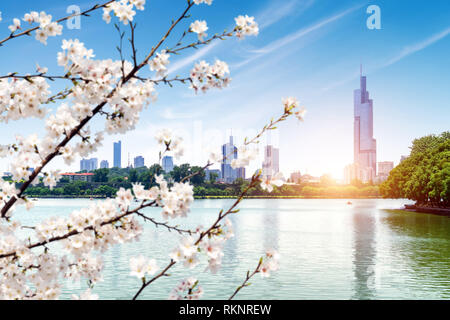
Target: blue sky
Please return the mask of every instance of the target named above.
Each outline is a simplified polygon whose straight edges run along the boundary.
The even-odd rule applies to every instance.
[[[450,58],[450,2],[446,0],[422,1],[393,0],[389,1],[312,0],[260,1],[214,0],[212,6],[194,6],[191,19],[207,20],[210,34],[233,28],[235,15],[243,14],[254,15],[260,26],[260,36],[241,41],[234,39],[218,42],[198,50],[185,51],[181,56],[171,57],[170,74],[185,76],[196,61],[203,59],[209,62],[219,59],[229,63],[233,80],[228,89],[196,95],[185,86],[177,85],[173,88],[158,86],[159,100],[142,114],[141,121],[135,131],[121,136],[108,136],[101,150],[92,156],[112,161],[112,142],[121,138],[123,145],[123,165],[127,164],[127,156],[143,155],[148,166],[158,159],[153,135],[158,128],[169,127],[185,137],[187,150],[180,162],[203,164],[206,160],[202,151],[210,146],[219,148],[232,129],[238,143],[246,136],[251,136],[272,117],[281,113],[281,97],[296,96],[308,110],[305,122],[287,121],[268,139],[280,148],[280,167],[286,175],[296,170],[315,175],[330,173],[338,179],[342,176],[343,167],[353,160],[353,90],[358,87],[359,66],[362,62],[371,96],[374,100],[374,134],[377,141],[378,161],[399,161],[401,155],[407,154],[411,140],[417,137],[450,129]],[[1,50],[0,68],[2,74],[15,71],[22,73],[33,71],[36,63],[49,68],[49,73],[58,74],[63,72],[56,64],[56,54],[63,38],[77,38],[95,51],[97,58],[119,58],[115,49],[118,37],[113,25],[101,21],[101,12],[81,20],[81,30],[68,30],[64,24],[63,36],[49,39],[47,47],[33,39],[23,38],[8,42]],[[182,12],[185,1],[147,1],[146,10],[136,14],[138,53],[141,60],[165,31],[171,20]],[[27,1],[0,3],[3,20],[0,24],[0,38],[6,37],[12,19],[32,10],[44,10],[56,17],[62,17],[69,5],[76,4],[85,9],[100,1],[68,1],[44,0],[39,2]],[[35,120],[25,120],[0,126],[0,144],[9,143],[17,132],[25,135],[35,132],[42,133],[42,122]],[[381,8],[381,30],[369,30],[366,26],[366,8],[373,3]],[[187,21],[176,29],[171,44],[175,41],[191,21]],[[52,83],[52,92],[65,87],[65,83]],[[69,168],[57,161],[54,165],[65,169],[78,169],[78,163]],[[7,171],[7,162],[1,160],[0,171]],[[248,169],[252,171],[261,166],[259,160]],[[100,121],[94,121],[92,128],[100,126]]]

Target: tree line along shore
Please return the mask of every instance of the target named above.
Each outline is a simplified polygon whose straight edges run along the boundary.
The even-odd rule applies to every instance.
[[[93,175],[91,181],[71,181],[67,178],[62,178],[52,190],[40,183],[27,189],[26,195],[35,198],[100,198],[113,197],[120,188],[131,188],[133,183],[142,183],[147,189],[155,185],[155,175],[164,174],[169,181],[178,182],[201,168],[184,164],[174,167],[172,172],[166,175],[160,165],[156,164],[148,168],[122,168],[100,169],[92,171]],[[259,185],[249,190],[246,198],[374,198],[381,197],[378,186],[370,184],[366,184],[356,181],[350,185],[339,185],[328,176],[324,174],[318,182],[301,182],[297,184],[286,184],[280,187],[275,187],[272,192],[265,191]],[[248,186],[249,182],[243,179],[238,179],[232,183],[221,183],[212,172],[207,180],[204,172],[189,179],[194,188],[194,194],[196,198],[232,198],[237,196]]]
[[[438,135],[430,135],[416,139],[412,143],[410,155],[392,170],[387,180],[379,185],[368,183],[364,184],[356,180],[349,185],[339,185],[327,175],[322,176],[319,182],[300,182],[296,184],[286,184],[280,187],[275,187],[272,192],[265,191],[259,185],[250,189],[246,198],[386,198],[402,198],[415,200],[415,207],[409,209],[432,208],[450,209],[450,132],[446,131]],[[133,183],[140,183],[149,188],[155,185],[155,176],[161,174],[171,182],[179,182],[185,177],[201,169],[200,167],[187,164],[177,166],[169,173],[165,173],[159,164],[155,164],[149,167],[133,168],[115,168],[93,170],[92,181],[71,181],[67,178],[62,178],[55,188],[51,190],[40,183],[27,189],[26,196],[37,198],[100,198],[113,197],[120,188],[131,188]],[[237,196],[248,186],[249,182],[243,179],[238,179],[233,183],[220,183],[216,174],[210,173],[208,180],[204,171],[189,179],[194,188],[195,198],[232,198]]]

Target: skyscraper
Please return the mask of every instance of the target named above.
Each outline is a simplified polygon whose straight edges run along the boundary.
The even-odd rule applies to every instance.
[[[109,168],[109,162],[106,160],[102,160],[100,163],[100,168]]]
[[[366,76],[362,76],[362,68],[361,66],[360,79],[360,88],[354,91],[354,164],[357,164],[360,170],[366,171],[360,179],[361,181],[366,182],[375,178],[376,174],[376,141],[373,136],[373,100],[369,98],[369,93],[366,88]]]
[[[80,171],[92,171],[97,169],[98,167],[98,160],[97,158],[93,158],[91,159],[82,159],[80,162]]]
[[[390,172],[394,167],[394,163],[391,161],[386,161],[382,162],[378,162],[378,181],[381,182],[387,180],[388,177]]]
[[[279,149],[275,148],[271,145],[267,145],[265,148],[264,155],[264,160],[262,166],[262,176],[265,177],[269,178],[269,179],[279,172]]]
[[[117,141],[119,142],[114,142],[113,147],[114,145],[114,154],[113,163],[113,167],[121,168],[121,141]]]
[[[222,145],[222,152],[223,158],[221,166],[222,180],[227,183],[231,183],[238,178],[238,174],[237,170],[232,168],[231,165],[233,159],[237,159],[237,148],[234,146],[233,141],[233,136],[229,136],[229,143]]]
[[[145,162],[143,157],[142,156],[138,156],[134,158],[134,168],[138,168],[143,167],[145,166]]]
[[[173,170],[174,166],[173,161],[173,157],[171,156],[164,156],[162,159],[162,166],[163,170],[167,173],[169,173]]]

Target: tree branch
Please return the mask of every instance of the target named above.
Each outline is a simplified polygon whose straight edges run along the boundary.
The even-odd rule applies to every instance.
[[[20,198],[31,183],[51,160],[59,154],[59,150],[67,145],[79,132],[106,104],[108,99],[112,97],[117,90],[118,86],[117,86],[106,96],[105,100],[98,105],[92,110],[92,114],[82,119],[78,125],[70,131],[62,141],[58,145],[53,152],[44,159],[40,166],[36,168],[25,183],[21,187],[18,194],[14,197],[10,198],[1,209],[1,217],[5,218],[9,210],[19,198]],[[138,66],[134,67],[127,76],[119,81],[122,86],[135,76],[138,71],[147,64],[149,60],[164,42],[171,33],[174,28],[181,20],[185,18],[188,11],[195,4],[192,2],[188,2],[188,6],[177,20],[173,22],[168,30],[158,43],[150,52],[144,60]]]
[[[232,300],[237,294],[241,289],[250,285],[248,282],[254,275],[260,272],[260,268],[262,264],[262,259],[261,257],[257,266],[253,272],[247,271],[246,277],[241,285],[237,287],[233,294],[230,296],[228,300]]]
[[[62,18],[56,21],[58,23],[62,22],[74,17],[79,16],[88,16],[88,12],[89,13],[98,9],[106,7],[106,6],[115,1],[116,0],[111,0],[107,2],[100,5],[97,4],[89,9],[85,11],[79,13],[75,13],[68,16]],[[40,28],[40,26],[35,26],[37,27],[30,28],[20,33],[16,34],[12,33],[7,37],[4,39],[0,41],[0,46],[3,46],[3,42],[4,43],[12,39],[20,37],[24,35],[31,35],[31,31],[32,32]]]

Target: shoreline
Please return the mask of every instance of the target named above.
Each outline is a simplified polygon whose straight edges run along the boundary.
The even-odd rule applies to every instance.
[[[404,205],[404,211],[422,213],[426,213],[439,215],[448,216],[450,217],[450,208],[429,207],[423,206],[418,206],[414,204],[415,205]]]
[[[315,196],[245,196],[244,199],[346,199],[350,200],[361,199],[382,199],[384,198],[376,196],[368,197],[349,197]],[[36,199],[98,199],[107,199],[107,196],[95,195],[83,195],[75,196],[65,195],[55,196],[57,195],[41,196],[27,195],[27,198],[31,200]],[[194,196],[194,199],[237,199],[237,196]]]

